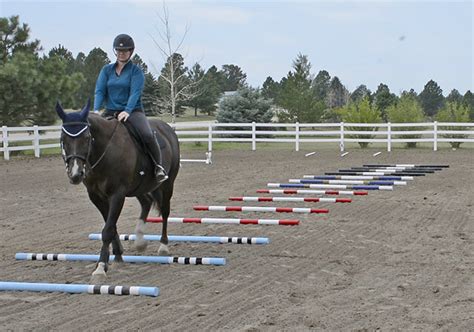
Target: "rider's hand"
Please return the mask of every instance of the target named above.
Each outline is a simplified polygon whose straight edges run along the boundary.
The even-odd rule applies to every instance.
[[[123,111],[119,113],[118,118],[119,121],[123,122],[127,121],[128,117],[129,117],[129,113],[125,112],[127,111]]]

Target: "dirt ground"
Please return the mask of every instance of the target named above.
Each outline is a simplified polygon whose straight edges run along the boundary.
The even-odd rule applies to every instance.
[[[298,218],[301,222],[299,226],[221,225],[170,224],[170,234],[270,237],[271,243],[267,245],[206,244],[173,243],[170,247],[172,256],[225,256],[228,264],[216,267],[172,265],[126,264],[122,266],[112,265],[108,278],[108,284],[160,286],[160,297],[14,292],[0,292],[0,330],[162,330],[167,331],[206,330],[271,331],[290,330],[472,330],[474,323],[474,155],[471,150],[399,150],[373,157],[373,150],[356,150],[342,158],[337,151],[321,151],[305,158],[305,152],[279,151],[215,151],[213,166],[184,163],[177,179],[172,204],[172,217]],[[88,200],[84,186],[69,185],[60,157],[47,157],[39,159],[28,158],[0,161],[0,281],[88,283],[95,264],[76,262],[40,262],[14,261],[15,252],[70,253],[99,253],[100,242],[87,240],[88,233],[101,231],[102,222],[98,212]],[[415,180],[392,191],[371,191],[368,196],[355,196],[351,204],[317,203],[272,203],[228,202],[228,196],[256,196],[255,190],[265,188],[268,182],[282,182],[308,174],[319,174],[365,163],[449,164],[450,168]],[[193,211],[192,205],[239,205],[314,207],[330,208],[328,215],[216,212]],[[139,210],[138,201],[129,198],[119,221],[119,232],[132,233]],[[148,233],[160,233],[161,226],[148,225]],[[151,243],[146,254],[156,254],[158,243]],[[123,243],[127,254],[139,254],[127,243]]]

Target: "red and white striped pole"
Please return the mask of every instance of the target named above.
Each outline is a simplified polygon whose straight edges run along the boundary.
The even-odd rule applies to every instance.
[[[232,224],[255,225],[281,225],[290,226],[299,225],[299,220],[291,219],[248,219],[226,218],[184,218],[170,217],[167,222],[176,223],[186,223],[209,224]],[[159,217],[149,217],[145,222],[155,223],[159,223],[163,222],[163,218]]]
[[[241,197],[230,197],[229,200],[234,201],[243,201],[266,202],[316,202],[339,203],[350,203],[353,201],[349,198],[340,198],[306,197],[285,197],[287,196],[279,197],[264,197],[246,196]]]
[[[193,206],[194,210],[201,211],[218,211],[241,212],[266,212],[289,213],[327,213],[330,211],[327,209],[299,208],[279,207],[267,207],[245,206]]]

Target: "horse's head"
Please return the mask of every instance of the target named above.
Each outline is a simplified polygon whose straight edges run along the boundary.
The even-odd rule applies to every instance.
[[[56,112],[62,120],[62,129],[60,141],[61,145],[61,150],[64,162],[66,166],[67,174],[72,184],[78,184],[82,182],[86,174],[86,166],[88,166],[88,160],[91,148],[92,139],[88,119],[90,107],[90,99],[86,105],[80,112],[66,113],[58,102],[56,105]]]

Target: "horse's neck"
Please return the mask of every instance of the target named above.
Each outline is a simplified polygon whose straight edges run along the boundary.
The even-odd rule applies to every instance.
[[[90,115],[89,118],[90,128],[91,134],[95,141],[100,141],[97,143],[103,142],[107,143],[108,139],[112,134],[117,124],[116,120],[107,120],[97,115]]]
[[[89,116],[90,129],[92,137],[93,137],[92,154],[99,154],[103,153],[107,146],[107,145],[112,144],[113,136],[116,136],[115,132],[121,128],[120,123],[117,122],[117,120],[107,120],[97,115]]]

